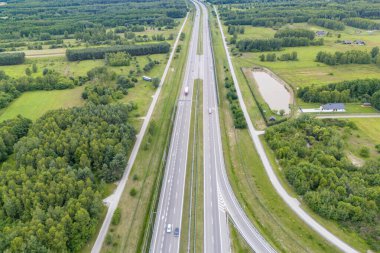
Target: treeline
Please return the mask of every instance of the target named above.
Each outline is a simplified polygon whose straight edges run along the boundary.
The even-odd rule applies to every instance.
[[[315,37],[315,33],[312,31],[305,29],[293,29],[285,28],[287,29],[282,29],[276,32],[274,36],[274,38],[286,38],[290,37],[301,38],[306,38],[310,40],[313,40]]]
[[[319,62],[324,63],[328,65],[349,64],[370,64],[371,62],[371,56],[368,52],[364,51],[356,50],[348,50],[350,51],[342,52],[338,52],[332,53],[320,51],[317,55],[316,57],[316,61]]]
[[[312,18],[308,20],[308,23],[313,24],[324,27],[329,29],[336,30],[343,30],[345,29],[345,25],[341,21],[328,19],[324,18]]]
[[[25,59],[25,53],[21,52],[15,52],[13,53],[0,53],[0,66],[9,65],[15,65],[24,63]]]
[[[293,37],[287,37],[279,39],[280,38],[266,39],[255,39],[257,40],[249,39],[245,39],[241,40],[236,43],[236,47],[242,52],[252,52],[273,51],[278,51],[285,47],[297,47],[302,46],[319,45],[323,45],[323,39],[315,40],[311,41],[310,39],[302,37],[301,38]]]
[[[15,162],[5,162],[0,171],[0,252],[78,252],[94,233],[101,214],[102,200],[99,192],[101,180],[107,182],[113,182],[122,176],[126,163],[128,155],[135,140],[135,131],[128,121],[128,106],[120,105],[113,105],[99,106],[90,105],[80,108],[51,111],[46,114],[30,127],[28,134],[14,145],[14,152]],[[20,135],[25,135],[25,131],[20,131]],[[19,129],[26,129],[25,125]]]
[[[165,53],[169,52],[170,44],[166,42],[156,43],[137,45],[129,45],[106,47],[102,47],[79,49],[68,49],[66,52],[67,59],[70,61],[76,61],[94,59],[104,59],[106,54],[108,53],[125,52],[132,56],[137,56],[144,55]]]
[[[351,26],[357,28],[371,30],[379,30],[380,28],[380,23],[378,23],[372,20],[360,18],[349,18],[342,20],[344,21],[346,25]]]
[[[336,221],[341,225],[354,230],[366,239],[369,244],[377,251],[380,247],[379,240],[375,239],[380,236],[379,226],[380,216],[379,208],[380,204],[378,196],[380,195],[380,175],[378,171],[380,161],[370,161],[359,168],[354,165],[347,159],[343,134],[351,131],[356,126],[348,121],[330,120],[319,120],[305,114],[297,118],[266,129],[265,138],[279,162],[287,180],[310,208],[323,217]]]
[[[235,129],[236,128],[243,129],[247,127],[247,124],[245,120],[244,115],[241,109],[240,105],[238,101],[238,98],[233,80],[231,80],[227,77],[226,76],[224,86],[228,91],[227,95],[226,96],[229,102],[234,122]]]
[[[309,86],[301,88],[297,91],[297,96],[306,102],[330,103],[331,102],[370,102],[376,109],[380,110],[380,79],[357,79],[359,80],[346,81],[335,83],[331,83],[327,85],[315,87],[316,86]]]
[[[4,71],[0,71],[0,108],[4,108],[11,102],[16,98],[22,94],[23,92],[37,90],[60,90],[65,89],[72,88],[76,85],[81,84],[81,80],[77,79],[72,79],[61,76],[59,73],[46,69],[43,75],[35,78],[28,76],[17,78],[11,78],[4,73]]]
[[[271,62],[275,62],[276,60],[283,61],[297,61],[298,59],[298,55],[296,51],[291,52],[293,53],[287,53],[281,54],[278,58],[275,53],[269,53],[265,55],[265,54],[260,55],[259,57],[260,61],[264,62],[266,61]]]

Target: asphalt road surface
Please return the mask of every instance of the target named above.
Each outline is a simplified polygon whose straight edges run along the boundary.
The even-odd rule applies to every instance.
[[[271,182],[277,192],[288,206],[307,224],[324,238],[331,243],[344,252],[350,252],[354,253],[358,252],[349,245],[338,238],[321,225],[302,209],[299,202],[296,198],[291,197],[286,191],[281,184],[271,165],[261,142],[259,136],[262,132],[258,131],[254,128],[243,99],[242,94],[240,90],[238,81],[235,74],[231,59],[225,39],[224,33],[220,21],[218,13],[217,15],[218,23],[223,40],[225,51],[227,55],[229,66],[230,71],[234,82],[240,105],[247,123],[249,132],[256,149],[260,157]],[[214,8],[215,12],[217,13],[215,6]],[[242,231],[238,228],[240,232]]]
[[[222,148],[220,144],[220,135],[218,131],[219,127],[218,108],[213,58],[211,47],[210,33],[208,23],[208,13],[206,7],[202,4],[194,2],[196,5],[200,5],[202,9],[202,23],[203,53],[203,94],[203,120],[204,174],[204,252],[211,253],[230,252],[230,244],[228,226],[226,213],[223,198],[218,186],[218,170],[224,167]]]
[[[163,85],[174,55],[175,51],[177,45],[182,31],[187,21],[188,15],[187,15],[179,32],[173,47],[163,74],[161,80],[160,84],[155,93],[147,114],[143,122],[143,124],[139,133],[136,137],[136,141],[129,158],[127,166],[125,170],[122,178],[113,194],[107,198],[105,202],[108,206],[108,210],[100,231],[97,238],[91,251],[92,253],[96,253],[100,252],[105,238],[114,212],[117,207],[129,176],[131,169],[133,165],[142,141],[144,135],[155,107]]]
[[[191,36],[187,62],[180,96],[177,103],[177,107],[169,151],[166,163],[165,172],[161,190],[159,203],[157,211],[151,244],[150,252],[163,252],[168,253],[175,252],[179,252],[184,191],[188,151],[193,89],[194,80],[198,78],[199,74],[199,65],[202,63],[200,57],[196,55],[197,49],[199,29],[200,11],[197,6],[193,29]],[[174,230],[179,227],[179,236],[174,236]],[[168,230],[169,223],[172,227],[170,233]],[[186,88],[188,89],[188,94],[184,93]]]

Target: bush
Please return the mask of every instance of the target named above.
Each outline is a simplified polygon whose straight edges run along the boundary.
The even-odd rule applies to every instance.
[[[135,197],[137,194],[137,190],[134,188],[133,187],[130,191],[130,196]]]
[[[130,64],[130,58],[131,58],[129,54],[125,52],[117,52],[115,53],[107,53],[105,56],[105,60],[107,64],[107,65],[114,66],[129,66]]]
[[[361,148],[360,148],[359,152],[360,156],[364,158],[368,158],[370,155],[370,151],[368,147],[363,147]]]
[[[118,225],[120,223],[121,217],[121,212],[120,208],[116,208],[115,212],[114,213],[111,221],[112,225]]]

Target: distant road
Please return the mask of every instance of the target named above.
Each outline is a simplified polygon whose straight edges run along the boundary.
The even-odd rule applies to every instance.
[[[200,61],[196,54],[198,41],[199,29],[200,11],[198,7],[197,8],[190,41],[188,54],[181,91],[177,104],[177,107],[173,129],[161,189],[150,248],[150,252],[155,253],[177,253],[179,252],[184,196],[184,192],[188,153],[190,126],[192,105],[193,89],[194,82],[198,77],[198,68]],[[174,231],[177,227],[179,230],[179,235],[175,237]],[[167,226],[171,226],[170,232]]]
[[[225,50],[228,60],[229,67],[236,89],[240,105],[247,123],[249,132],[256,149],[261,159],[265,169],[273,186],[284,201],[301,219],[324,238],[344,252],[357,253],[357,251],[349,245],[338,238],[321,225],[302,209],[299,202],[296,198],[291,197],[284,188],[277,177],[270,163],[266,153],[259,137],[261,133],[255,129],[253,125],[245,104],[243,98],[239,85],[228,49],[226,41],[218,13],[214,5],[214,9],[217,14],[218,23],[222,37]]]
[[[151,117],[154,110],[167,74],[171,64],[177,46],[179,41],[180,36],[187,21],[189,15],[187,15],[179,32],[173,47],[168,61],[162,76],[160,84],[155,93],[147,114],[143,122],[143,124],[139,133],[136,137],[136,141],[130,156],[122,178],[113,194],[107,198],[108,211],[104,220],[100,231],[91,252],[96,253],[100,252],[105,238],[108,231],[111,220],[114,212],[117,207],[129,176],[130,172],[135,160],[148,125]]]
[[[362,118],[380,118],[380,113],[373,113],[371,114],[337,114],[319,115],[321,114],[317,115],[316,114],[316,118],[324,119],[327,118]]]

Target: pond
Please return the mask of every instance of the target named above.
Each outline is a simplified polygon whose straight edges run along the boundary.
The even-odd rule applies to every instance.
[[[284,85],[266,72],[262,71],[253,71],[252,73],[255,80],[258,86],[260,94],[272,110],[284,110],[286,115],[290,112],[289,105],[291,102],[291,95]]]

